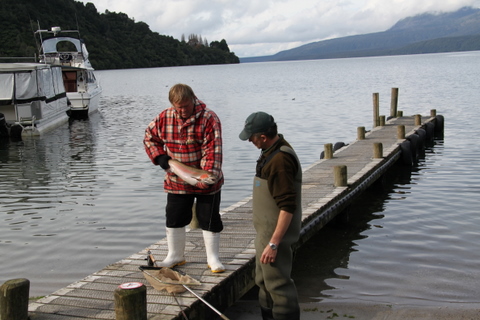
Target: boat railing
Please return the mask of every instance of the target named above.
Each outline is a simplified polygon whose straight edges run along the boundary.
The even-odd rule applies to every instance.
[[[33,116],[31,117],[21,117],[19,123],[19,124],[23,126],[23,127],[34,126],[36,118],[37,117]]]
[[[36,116],[31,116],[33,117],[21,117],[20,120],[15,122],[15,125],[17,125],[21,127],[23,132],[27,133],[28,132],[32,133],[34,132],[36,128],[35,129]]]

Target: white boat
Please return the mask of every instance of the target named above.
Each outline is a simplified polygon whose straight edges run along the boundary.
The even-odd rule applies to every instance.
[[[39,135],[48,130],[68,121],[68,115],[69,107],[65,90],[62,78],[62,71],[60,67],[37,63],[0,63],[0,137],[5,136],[19,137],[22,135]]]
[[[40,52],[40,62],[55,66],[59,66],[62,68],[63,80],[70,106],[71,116],[85,116],[98,109],[102,89],[94,74],[94,70],[88,58],[88,52],[84,43],[80,38],[79,30],[68,30],[62,31],[60,27],[53,27],[50,31],[46,30],[39,30],[34,33],[39,37],[41,45]]]

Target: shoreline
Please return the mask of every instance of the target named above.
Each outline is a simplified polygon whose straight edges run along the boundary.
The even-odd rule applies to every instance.
[[[361,320],[378,320],[382,319],[395,320],[415,319],[430,320],[472,320],[480,318],[480,303],[453,303],[443,306],[416,306],[376,303],[333,301],[335,302],[304,303],[300,303],[301,315],[302,320],[352,319]],[[248,320],[261,319],[260,309],[257,301],[245,300],[240,300],[223,313],[231,320]]]

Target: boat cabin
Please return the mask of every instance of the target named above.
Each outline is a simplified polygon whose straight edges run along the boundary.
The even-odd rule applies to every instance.
[[[49,125],[49,122],[55,122],[61,118],[65,118],[67,109],[69,109],[65,90],[62,78],[62,73],[61,68],[39,63],[0,63],[0,113],[4,115],[5,120],[8,125],[18,125],[32,129],[38,129]]]

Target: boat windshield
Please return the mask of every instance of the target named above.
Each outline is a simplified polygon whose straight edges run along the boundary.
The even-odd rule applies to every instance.
[[[43,41],[42,46],[44,54],[61,52],[70,51],[74,51],[72,50],[62,50],[63,46],[65,45],[69,45],[73,44],[77,52],[81,52],[85,55],[89,54],[84,50],[86,50],[84,45],[83,45],[79,39],[68,37],[57,37],[53,38],[47,39]],[[62,42],[67,42],[63,44]],[[62,43],[60,46],[58,44]]]

